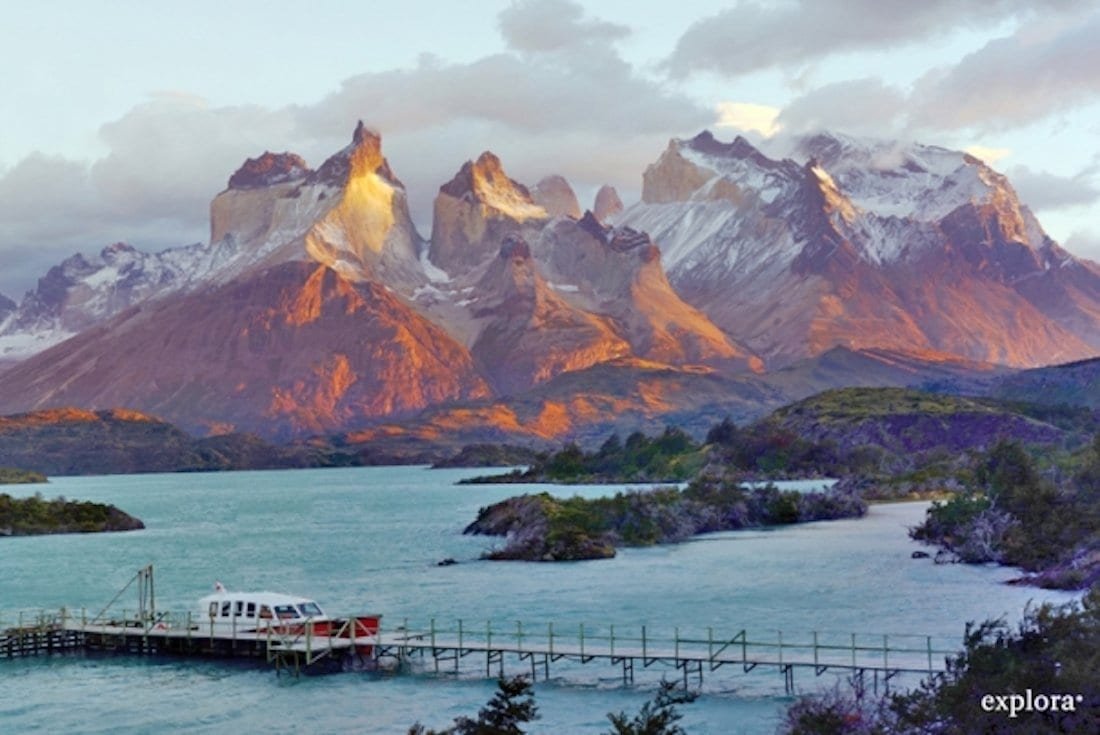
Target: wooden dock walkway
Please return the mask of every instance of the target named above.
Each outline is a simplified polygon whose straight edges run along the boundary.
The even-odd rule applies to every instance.
[[[361,656],[364,650],[372,657],[376,636],[362,628],[358,618],[298,626],[293,630],[269,629],[263,632],[237,631],[215,633],[212,624],[200,622],[199,616],[190,614],[161,614],[154,617],[122,614],[116,618],[90,620],[85,612],[74,616],[64,609],[56,613],[20,614],[15,625],[6,628],[0,620],[0,659],[77,652],[95,652],[204,657],[260,659],[274,665],[276,671],[288,670],[294,673],[323,664],[337,670],[348,657]]]
[[[435,671],[461,673],[464,661],[483,663],[485,676],[504,676],[506,657],[528,669],[533,680],[549,678],[552,664],[561,661],[598,663],[617,668],[624,685],[634,684],[636,671],[658,667],[677,671],[687,689],[693,679],[701,685],[705,674],[727,666],[747,673],[757,669],[774,669],[782,676],[785,692],[793,693],[795,671],[846,672],[878,689],[900,674],[935,675],[946,671],[946,658],[957,653],[957,643],[933,636],[812,632],[797,636],[778,632],[751,634],[746,630],[720,631],[710,627],[700,631],[664,628],[578,625],[469,623],[411,625],[408,621],[393,629],[350,630],[354,617],[315,633],[312,623],[295,632],[245,632],[217,635],[196,616],[163,614],[143,619],[125,616],[103,622],[63,611],[20,616],[13,626],[0,628],[0,659],[78,651],[96,651],[138,654],[249,658],[268,661],[278,669],[298,672],[323,663],[338,669],[347,657],[366,654],[373,662],[387,661],[410,666],[415,658],[429,663]]]
[[[869,678],[876,691],[880,683],[885,687],[899,674],[936,675],[946,671],[946,658],[957,653],[957,643],[933,636],[810,632],[796,637],[779,631],[751,636],[747,630],[721,632],[711,628],[691,633],[678,627],[657,632],[648,626],[629,627],[578,625],[567,626],[481,623],[473,626],[460,621],[442,628],[433,620],[420,628],[405,623],[394,631],[378,631],[375,656],[406,662],[416,656],[431,661],[436,671],[460,672],[461,662],[469,657],[484,662],[485,676],[503,676],[505,656],[529,666],[532,680],[549,678],[551,663],[564,660],[582,663],[596,662],[620,668],[623,685],[633,684],[636,670],[662,666],[679,671],[686,689],[693,678],[702,685],[704,672],[713,672],[723,667],[738,667],[743,673],[770,668],[781,673],[786,693],[793,693],[795,670],[811,670],[819,676],[827,672],[848,672],[861,682]]]

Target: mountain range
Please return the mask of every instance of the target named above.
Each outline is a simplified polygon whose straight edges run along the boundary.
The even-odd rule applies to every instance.
[[[1005,178],[971,155],[946,149],[821,134],[803,139],[790,158],[772,159],[741,137],[724,144],[708,133],[674,141],[644,173],[641,201],[625,208],[614,188],[603,187],[586,211],[564,178],[551,174],[530,187],[512,179],[491,151],[468,161],[438,191],[427,239],[412,225],[406,189],[383,155],[380,136],[359,123],[349,144],[313,169],[295,153],[266,153],[244,162],[210,204],[210,241],[150,254],[118,242],[94,256],[75,255],[50,270],[19,303],[0,297],[0,414],[72,406],[91,411],[122,407],[158,415],[190,431],[206,434],[246,431],[281,440],[334,433],[350,443],[500,438],[550,440],[672,421],[695,427],[726,414],[745,419],[831,386],[978,382],[1014,369],[1084,359],[1100,353],[1100,266],[1068,254],[1049,238]]]

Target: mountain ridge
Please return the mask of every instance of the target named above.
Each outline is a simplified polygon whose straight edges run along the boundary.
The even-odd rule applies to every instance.
[[[348,144],[313,169],[297,154],[265,152],[242,163],[211,203],[211,242],[148,255],[120,242],[93,256],[68,258],[14,309],[0,302],[0,351],[23,359],[0,374],[0,412],[74,404],[94,410],[124,405],[156,413],[192,431],[246,430],[282,440],[318,434],[439,434],[463,414],[485,433],[555,439],[616,424],[602,414],[623,410],[640,427],[670,417],[695,425],[724,406],[746,417],[813,390],[855,383],[890,385],[927,381],[974,387],[997,378],[995,363],[1022,366],[1095,355],[1100,347],[1100,268],[1059,248],[1018,200],[1007,179],[968,154],[930,146],[860,141],[837,135],[810,136],[799,143],[802,160],[770,158],[742,137],[725,144],[707,132],[673,141],[643,175],[642,201],[624,210],[613,188],[601,187],[592,211],[581,211],[569,181],[551,174],[530,188],[510,177],[499,157],[488,151],[467,162],[437,192],[431,237],[419,235],[409,213],[407,192],[383,153],[381,136],[359,121]]]

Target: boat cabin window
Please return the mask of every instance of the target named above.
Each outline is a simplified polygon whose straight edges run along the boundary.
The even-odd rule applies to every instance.
[[[277,605],[275,608],[275,613],[279,619],[292,619],[298,617],[297,611],[293,605]]]
[[[321,610],[317,604],[313,602],[309,602],[298,605],[298,609],[304,617],[313,617],[322,616],[323,614]]]
[[[246,609],[246,617],[253,618],[256,616],[256,604],[253,602],[248,602]]]
[[[221,604],[221,617],[229,617],[230,615],[232,605],[231,601],[223,601]]]
[[[215,601],[211,601],[209,604],[209,617],[213,618],[217,616],[218,608],[218,603]]]
[[[261,605],[259,613],[259,617],[262,619],[270,619],[273,617],[272,612],[269,606],[265,605]]]
[[[244,602],[239,600],[235,604],[234,616],[239,617],[243,614],[244,606]]]

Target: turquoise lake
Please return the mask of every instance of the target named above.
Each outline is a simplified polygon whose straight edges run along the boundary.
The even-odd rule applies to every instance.
[[[292,471],[56,478],[47,486],[8,486],[7,492],[113,503],[144,520],[148,529],[133,533],[0,539],[0,618],[10,623],[20,611],[60,608],[98,610],[145,564],[155,564],[157,608],[185,612],[219,580],[231,589],[282,591],[315,598],[330,614],[382,613],[384,625],[464,622],[468,626],[553,625],[559,630],[614,624],[620,629],[749,631],[750,636],[822,632],[930,635],[960,641],[966,622],[1003,617],[1016,621],[1028,603],[1069,601],[1072,595],[1007,585],[1014,569],[935,564],[909,557],[919,547],[905,532],[923,516],[925,502],[873,506],[866,518],[710,535],[679,545],[622,551],[612,560],[559,564],[481,562],[477,556],[496,541],[460,534],[482,506],[518,493],[543,490],[562,495],[603,495],[620,487],[456,486],[455,481],[484,470],[429,470],[420,466]],[[72,655],[0,661],[0,733],[403,733],[416,721],[439,728],[459,715],[474,715],[496,688],[477,661],[465,661],[458,677],[419,666],[400,674],[345,673],[292,679],[264,666],[234,662]],[[617,667],[560,663],[534,688],[542,716],[532,733],[596,733],[608,730],[608,711],[636,711],[664,677],[679,678],[675,669],[639,668],[635,686],[623,688]],[[779,673],[725,668],[706,673],[699,700],[682,708],[689,733],[773,733],[787,697]],[[834,685],[836,676],[800,672],[794,682],[801,692]],[[506,659],[506,673],[529,673],[529,664]],[[450,556],[460,563],[442,568],[435,563]]]

